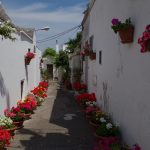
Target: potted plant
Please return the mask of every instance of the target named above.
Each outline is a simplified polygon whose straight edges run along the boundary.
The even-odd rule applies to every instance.
[[[141,53],[150,52],[150,25],[147,25],[145,29],[145,31],[144,31],[142,36],[138,38],[138,44],[142,45],[141,46]]]
[[[96,111],[92,114],[90,122],[89,122],[92,128],[95,130],[102,124],[107,122],[107,120],[110,120],[108,116],[103,112],[99,110],[97,111]]]
[[[97,138],[101,140],[102,140],[106,138],[109,139],[107,138],[114,137],[119,138],[120,136],[120,131],[118,126],[113,124],[112,122],[107,121],[103,123],[97,128],[97,129],[95,133],[96,138]]]
[[[3,129],[7,130],[13,137],[14,133],[14,132],[16,129],[15,125],[13,123],[12,119],[4,116],[0,116],[0,128]]]
[[[86,119],[91,120],[91,118],[94,112],[98,111],[99,109],[97,106],[93,105],[90,104],[90,105],[86,107],[85,111],[86,117]],[[88,103],[88,102],[87,101],[87,103]]]
[[[11,110],[6,109],[4,110],[4,114],[6,117],[10,117],[13,121],[13,123],[17,128],[18,129],[23,127],[23,123],[25,118],[23,113],[21,111],[19,107],[12,107]]]
[[[25,56],[25,65],[29,65],[32,58],[33,59],[35,56],[35,54],[29,51],[31,50],[29,48],[28,51]]]
[[[111,26],[115,33],[116,33],[118,32],[121,39],[121,42],[124,43],[129,43],[133,42],[134,27],[132,23],[131,24],[131,19],[129,18],[125,20],[126,21],[122,23],[119,19],[114,18],[113,20],[112,18],[112,26]]]
[[[10,145],[10,141],[12,138],[12,137],[8,131],[3,129],[0,129],[0,150],[4,150],[5,147]]]
[[[92,52],[91,50],[90,54],[90,58],[91,60],[95,60],[96,58],[96,52]]]
[[[47,97],[46,90],[46,88],[39,86],[38,86],[32,90],[31,89],[31,93],[33,93],[36,97],[45,98]]]
[[[83,46],[85,56],[89,56],[90,52],[90,46],[88,42],[86,42],[84,48]]]
[[[83,93],[78,95],[77,95],[75,99],[76,99],[77,103],[84,108],[86,108],[86,103],[90,101],[91,102],[95,102],[96,100],[95,93],[90,94],[88,93]]]

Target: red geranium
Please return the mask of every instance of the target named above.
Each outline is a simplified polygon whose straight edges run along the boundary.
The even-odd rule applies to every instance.
[[[31,93],[35,94],[34,95],[38,97],[45,98],[47,97],[46,90],[45,88],[41,87],[37,86],[39,87],[34,88],[34,90],[31,90]]]
[[[10,117],[14,122],[19,121],[23,121],[24,119],[24,114],[22,113],[20,108],[18,107],[12,107],[11,110],[6,109],[4,110],[4,114],[6,117]]]
[[[80,83],[81,82],[77,82],[73,83],[73,88],[78,91],[83,90],[87,89],[86,88],[86,84]]]
[[[95,93],[90,94],[88,93],[83,93],[81,94],[77,96],[76,95],[76,99],[77,103],[82,105],[83,103],[85,106],[86,102],[89,102],[87,101],[95,102],[96,100],[96,98]]]
[[[12,137],[8,131],[6,130],[0,129],[0,145],[8,146],[10,143],[10,141]]]
[[[30,59],[34,58],[35,56],[35,54],[31,52],[27,52],[25,56],[26,57]]]
[[[46,89],[48,88],[48,83],[44,81],[43,81],[39,83],[39,87],[42,87]]]

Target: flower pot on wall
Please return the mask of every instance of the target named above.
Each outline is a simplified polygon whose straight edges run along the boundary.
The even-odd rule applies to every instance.
[[[85,56],[89,56],[90,52],[89,49],[84,49]]]
[[[90,54],[90,59],[92,60],[96,60],[96,53],[92,52]]]
[[[120,38],[122,43],[132,43],[133,42],[134,28],[133,26],[129,26],[128,28],[124,28],[124,29],[118,31],[119,33]]]

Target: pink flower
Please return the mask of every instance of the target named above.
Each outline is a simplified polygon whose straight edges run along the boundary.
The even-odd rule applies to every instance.
[[[141,150],[141,147],[137,144],[135,144],[133,148],[133,149],[130,150]]]
[[[119,19],[113,18],[112,21],[113,26],[114,25],[118,25],[120,23]]]

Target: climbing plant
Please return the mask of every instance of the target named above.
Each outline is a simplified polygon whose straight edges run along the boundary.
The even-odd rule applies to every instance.
[[[73,53],[75,49],[76,48],[80,46],[80,44],[82,36],[81,32],[79,32],[75,35],[77,36],[73,39],[69,39],[69,40],[66,44],[68,45],[66,49],[66,52],[69,53]]]
[[[13,41],[17,38],[12,37],[12,33],[16,32],[15,31],[15,30],[12,26],[10,22],[2,22],[0,25],[0,35],[6,39],[11,39]]]

